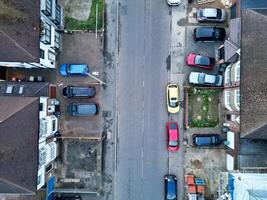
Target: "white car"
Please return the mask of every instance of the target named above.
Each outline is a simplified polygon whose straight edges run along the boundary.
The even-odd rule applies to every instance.
[[[197,72],[191,72],[189,76],[189,83],[194,84],[204,85],[215,86],[221,86],[223,82],[223,78],[222,75],[216,75],[203,73]]]
[[[177,5],[181,4],[182,0],[167,0],[167,3],[171,6],[177,6]]]
[[[224,9],[214,8],[201,8],[197,10],[197,20],[200,22],[224,22],[226,20],[226,16],[227,14],[225,10]]]

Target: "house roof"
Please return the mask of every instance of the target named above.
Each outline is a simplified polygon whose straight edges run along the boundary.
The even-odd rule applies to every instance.
[[[0,82],[0,95],[5,96],[21,96],[32,97],[45,96],[49,96],[49,83],[43,82],[20,82],[6,81],[2,81],[4,82]],[[10,93],[7,93],[8,89]]]
[[[40,0],[9,0],[7,1],[0,1],[1,12],[0,13],[0,62],[39,62],[40,54],[39,46],[40,46],[40,38],[39,34],[40,30]]]
[[[266,65],[267,61],[267,39],[267,26],[263,26],[263,24],[267,24],[267,16],[261,13],[256,10],[248,9],[243,9],[241,15],[242,13],[242,23],[241,27],[242,33],[241,45],[242,49],[241,56],[241,83],[240,81],[241,89],[241,105],[240,109],[241,121],[241,137],[254,138],[267,138],[267,69]]]
[[[229,31],[229,40],[233,43],[238,47],[240,47],[241,35],[241,20],[240,18],[230,19],[229,29],[230,33]]]
[[[229,62],[232,63],[237,61],[239,56],[236,52],[240,47],[241,33],[241,23],[240,18],[230,19],[229,32],[229,36],[227,40],[226,39],[224,43],[225,53],[225,62]]]
[[[38,151],[39,111],[39,97],[12,97],[0,96],[0,193],[26,193],[30,194],[36,193],[37,187],[38,161]],[[29,126],[29,122],[32,124]]]

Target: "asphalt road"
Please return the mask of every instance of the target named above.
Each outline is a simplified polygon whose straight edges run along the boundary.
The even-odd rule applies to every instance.
[[[119,8],[120,19],[119,34],[119,52],[117,74],[117,112],[118,116],[117,125],[117,137],[115,175],[115,185],[114,199],[119,200],[137,200],[163,199],[164,195],[164,175],[168,173],[168,152],[166,146],[166,142],[165,123],[168,119],[166,108],[165,88],[168,81],[167,60],[170,44],[170,26],[171,16],[168,14],[170,9],[164,0],[137,0],[133,1],[121,0]]]

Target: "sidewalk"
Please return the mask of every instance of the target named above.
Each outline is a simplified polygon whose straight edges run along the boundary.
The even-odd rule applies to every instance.
[[[174,153],[169,152],[169,173],[177,176],[178,180],[177,185],[178,183],[178,199],[184,199],[184,183],[183,179],[184,175],[184,156],[185,156],[184,152],[185,150],[182,142],[184,137],[183,121],[184,109],[184,91],[183,87],[186,81],[187,76],[185,64],[184,59],[185,61],[185,48],[186,40],[185,42],[186,34],[185,36],[186,31],[186,27],[184,22],[186,21],[186,1],[182,1],[182,4],[176,7],[172,7],[172,11],[171,34],[171,44],[170,51],[171,59],[170,82],[179,84],[180,93],[179,96],[180,106],[180,110],[178,114],[171,116],[172,120],[177,121],[179,125],[180,147],[179,151]]]

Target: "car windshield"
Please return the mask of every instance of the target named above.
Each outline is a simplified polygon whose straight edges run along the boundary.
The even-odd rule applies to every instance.
[[[176,124],[172,123],[170,125],[170,129],[172,130],[176,130],[177,128]]]
[[[170,104],[169,102],[170,107],[177,107],[178,106],[178,102],[170,101]]]
[[[199,74],[198,78],[198,82],[201,84],[203,84],[205,81],[205,74],[201,74],[203,73]]]
[[[215,84],[219,84],[220,78],[219,76],[216,76],[215,80]]]
[[[176,147],[178,144],[178,142],[176,141],[169,141],[169,146],[174,147]]]
[[[202,56],[197,55],[195,58],[195,63],[199,65],[203,65],[208,66],[210,65],[210,59],[208,57]]]
[[[217,9],[217,18],[220,19],[222,15],[222,10],[221,9]]]
[[[71,110],[73,111],[71,112],[76,112],[77,110],[77,105],[72,105]]]
[[[219,38],[220,36],[220,31],[219,30],[215,30],[214,32],[214,36],[215,38]]]
[[[70,74],[70,65],[66,65],[66,73],[69,74]]]

